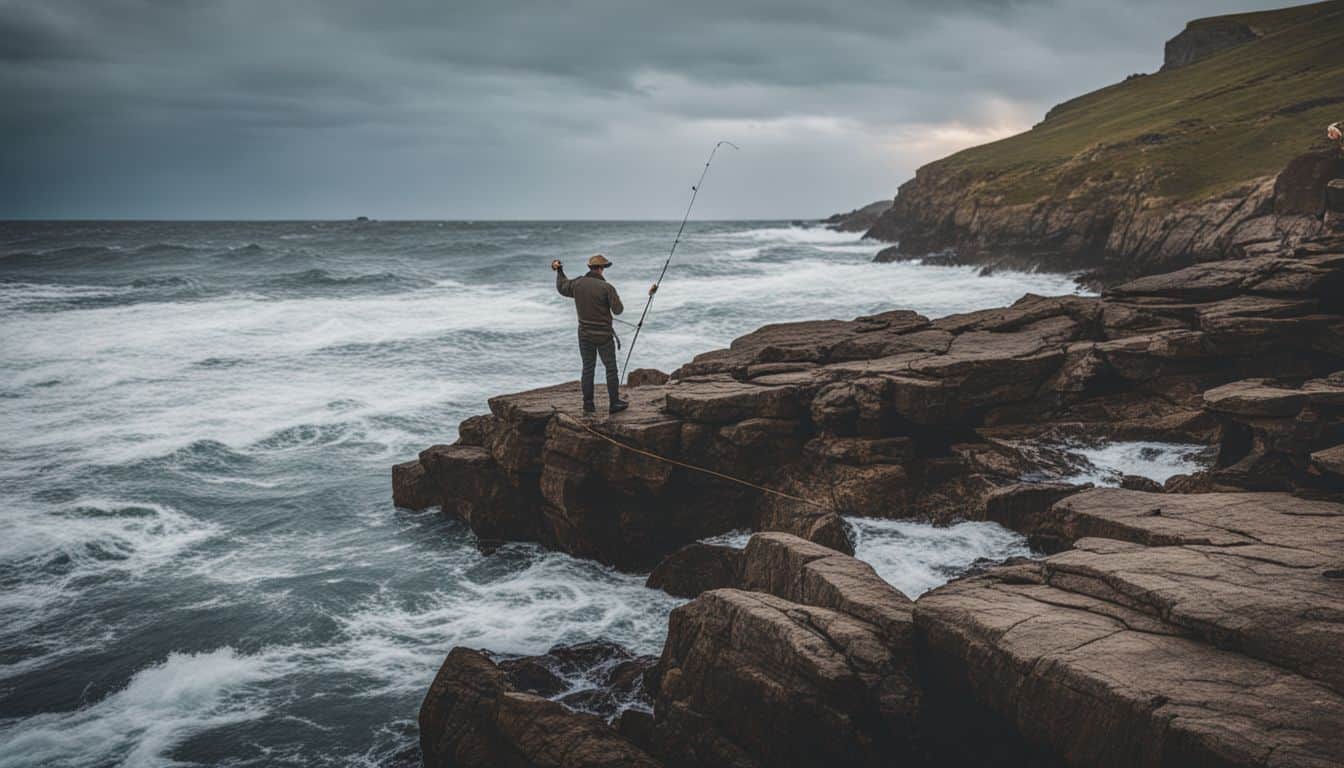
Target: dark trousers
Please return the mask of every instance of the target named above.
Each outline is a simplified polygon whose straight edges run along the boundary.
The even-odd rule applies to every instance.
[[[594,402],[594,379],[596,363],[596,357],[600,355],[606,371],[606,384],[610,402],[614,402],[619,399],[619,374],[616,359],[616,351],[614,337],[601,344],[590,342],[580,336],[579,345],[582,361],[582,370],[581,383],[584,402]]]

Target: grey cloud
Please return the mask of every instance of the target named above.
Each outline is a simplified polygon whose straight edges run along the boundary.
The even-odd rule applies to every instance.
[[[636,3],[611,0],[451,3],[422,0],[0,0],[0,129],[0,216],[322,217],[365,213],[387,217],[628,217],[671,215],[686,167],[694,168],[715,130],[732,130],[745,148],[734,160],[741,172],[705,209],[721,216],[813,216],[889,194],[920,164],[954,148],[932,127],[955,124],[988,131],[1024,128],[1059,101],[1160,64],[1161,44],[1191,18],[1239,9],[1225,0],[1117,4],[1095,0],[822,3],[795,1]]]

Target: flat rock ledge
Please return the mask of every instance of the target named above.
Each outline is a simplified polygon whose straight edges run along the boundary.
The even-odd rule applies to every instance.
[[[1046,434],[1216,442],[1227,429],[1247,434],[1244,444],[1225,443],[1225,466],[1244,465],[1208,482],[1259,489],[1256,477],[1281,476],[1275,489],[1333,483],[1330,453],[1315,461],[1310,454],[1344,441],[1337,432],[1322,431],[1285,474],[1273,460],[1257,463],[1275,444],[1273,430],[1294,430],[1311,418],[1333,419],[1338,381],[1328,376],[1344,368],[1344,242],[1294,253],[1204,264],[1123,284],[1099,298],[1026,296],[1012,306],[931,320],[910,311],[895,311],[849,320],[768,325],[722,349],[700,355],[666,378],[646,371],[628,392],[631,410],[616,416],[583,416],[577,382],[492,398],[489,413],[463,422],[456,444],[434,446],[392,470],[395,503],[412,509],[436,506],[465,520],[483,541],[526,540],[628,569],[648,570],[668,554],[698,539],[736,529],[783,530],[843,551],[850,547],[839,513],[944,520],[979,515],[988,494],[1050,464],[1052,459],[1022,442]],[[1244,413],[1234,404],[1258,397],[1271,409],[1262,392],[1222,397],[1219,387],[1256,377],[1300,390],[1274,401],[1273,413]],[[811,504],[772,495],[652,457],[650,453],[806,498]],[[1288,419],[1275,427],[1256,419]]]
[[[915,603],[914,618],[922,683],[946,723],[970,706],[1029,745],[1074,766],[1323,766],[1344,764],[1344,674],[1344,588],[1335,569],[1344,561],[1344,506],[1274,493],[1176,495],[1102,489],[1082,492],[1054,504],[1049,524],[1076,537],[1074,548],[1039,562],[1006,567],[935,590]]]

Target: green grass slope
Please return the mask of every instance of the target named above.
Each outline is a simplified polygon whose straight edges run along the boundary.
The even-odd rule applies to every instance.
[[[1278,172],[1293,156],[1322,145],[1325,124],[1344,118],[1344,0],[1335,0],[1304,6],[1216,18],[1246,23],[1262,37],[1180,68],[1132,78],[1058,105],[1041,123],[1024,133],[957,153],[927,166],[938,173],[974,175],[976,192],[998,195],[1005,204],[1025,203],[1069,192],[1082,180],[1141,175],[1153,179],[1151,194],[1179,201],[1198,200],[1227,190],[1252,179]]]

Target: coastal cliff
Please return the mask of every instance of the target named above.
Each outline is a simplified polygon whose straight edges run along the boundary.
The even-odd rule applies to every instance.
[[[394,495],[401,506],[435,506],[466,520],[483,540],[526,539],[626,568],[656,567],[649,584],[693,599],[673,612],[661,658],[642,662],[615,648],[598,654],[598,689],[634,705],[619,712],[549,701],[546,671],[579,653],[560,646],[544,657],[509,659],[460,648],[449,654],[420,711],[425,765],[834,765],[1325,766],[1343,762],[1344,674],[1336,640],[1344,630],[1344,320],[1344,239],[1336,236],[1277,253],[1200,265],[1120,284],[1099,297],[1024,298],[1012,306],[931,320],[899,310],[857,319],[767,326],[666,375],[643,372],[625,414],[584,418],[573,384],[494,398],[490,414],[463,423],[458,444],[433,447],[394,470]],[[1045,558],[1001,563],[910,600],[853,555],[844,515],[992,520],[1027,535]],[[1219,446],[1214,468],[1159,484],[1135,478],[1127,490],[1030,481],[1058,460],[1048,443],[1069,437],[1194,440]],[[696,540],[742,526],[758,531],[742,551]],[[791,501],[687,468],[710,469],[797,496]]]
[[[1326,181],[1344,174],[1344,159],[1324,141],[1323,126],[1340,118],[1344,100],[1339,84],[1344,78],[1344,1],[1337,0],[1307,6],[1196,21],[1168,44],[1165,66],[1158,74],[1140,75],[1056,106],[1030,131],[931,162],[900,188],[892,207],[867,231],[870,238],[897,243],[878,259],[920,258],[934,253],[949,261],[1073,271],[1094,270],[1109,281],[1165,271],[1202,261],[1280,251],[1322,232]]]

